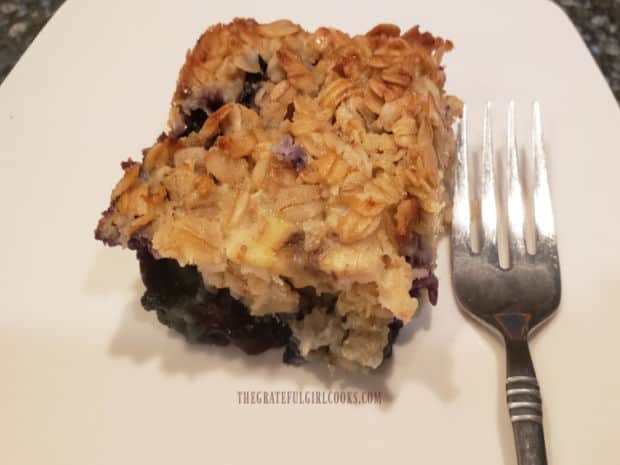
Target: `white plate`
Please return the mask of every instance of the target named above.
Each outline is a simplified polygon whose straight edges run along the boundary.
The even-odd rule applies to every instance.
[[[443,243],[439,268],[441,287],[439,307],[423,311],[395,348],[395,360],[380,375],[337,379],[278,364],[279,352],[250,359],[234,349],[191,348],[139,308],[140,286],[135,258],[127,251],[106,249],[92,238],[94,226],[120,173],[119,162],[151,143],[164,126],[169,101],[184,53],[208,25],[237,16],[257,17],[262,21],[287,16],[310,28],[329,23],[352,33],[364,32],[377,22],[396,22],[404,28],[416,24],[454,40],[456,48],[448,60],[448,89],[470,103],[472,117],[490,97],[500,110],[513,95],[521,111],[520,139],[524,141],[529,101],[536,96],[543,104],[563,276],[563,299],[559,315],[533,340],[533,352],[545,401],[545,426],[551,464],[617,464],[620,376],[616,366],[620,321],[619,231],[620,113],[611,93],[569,20],[551,2],[528,0],[519,2],[498,0],[413,2],[392,0],[349,6],[333,0],[293,1],[86,1],[69,0],[51,20],[0,89],[0,194],[2,261],[0,272],[1,315],[0,320],[0,462],[8,464],[89,464],[166,463],[277,464],[355,463],[514,464],[511,432],[504,403],[504,356],[499,342],[458,313],[449,284],[447,242]],[[318,405],[238,406],[237,390],[340,389],[346,387],[383,391],[382,406]],[[480,127],[476,124],[470,137],[475,141]]]

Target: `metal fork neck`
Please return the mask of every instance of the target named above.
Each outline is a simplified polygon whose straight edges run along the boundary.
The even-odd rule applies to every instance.
[[[528,338],[532,316],[528,313],[500,313],[493,316],[495,325],[501,332],[505,341],[507,357],[507,377],[522,376],[529,376],[535,378],[535,373],[528,345]]]
[[[532,316],[528,313],[499,313],[494,316],[494,324],[501,331],[505,341],[507,360],[507,402],[514,433],[517,456],[519,465],[546,465],[547,463],[542,422],[542,403],[540,391],[528,345],[528,337]]]
[[[504,337],[506,342],[511,341],[527,340],[532,320],[532,314],[525,312],[508,312],[504,313],[497,313],[492,316],[494,326],[498,328]]]

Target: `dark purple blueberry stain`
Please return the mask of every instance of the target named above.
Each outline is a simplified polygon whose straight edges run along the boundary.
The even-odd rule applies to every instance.
[[[159,259],[159,255],[154,251],[152,247],[152,242],[149,238],[139,234],[135,234],[128,240],[128,247],[130,250],[134,250],[138,253],[143,254],[147,254],[151,256],[155,259]],[[152,282],[151,285],[161,285],[166,286],[167,284],[163,282]],[[140,256],[137,257],[140,259]]]
[[[106,223],[113,214],[114,212],[114,201],[102,214],[94,233],[95,239],[101,241],[106,245],[111,247],[118,245],[120,238],[120,233],[115,229],[110,237],[110,232],[106,230]]]
[[[194,132],[199,132],[209,115],[221,108],[225,103],[221,92],[217,89],[208,91],[203,98],[200,99],[199,108],[193,109],[190,114],[184,116],[184,120],[186,128],[180,136],[181,137],[185,137]]]
[[[302,170],[307,164],[308,158],[305,152],[301,146],[294,144],[292,138],[288,135],[281,141],[274,145],[272,150],[276,159],[289,165],[293,168],[298,171]]]
[[[124,170],[126,170],[136,164],[138,162],[131,160],[133,159],[129,158],[125,161],[121,162],[121,168]]]
[[[205,109],[209,115],[216,111],[224,105],[224,99],[221,91],[217,90],[212,90],[206,93],[206,95],[202,98],[201,103],[201,107]]]
[[[283,363],[295,366],[300,366],[307,362],[301,353],[299,348],[298,343],[295,337],[291,337],[288,343],[285,348],[282,359]]]
[[[265,76],[266,76],[268,65],[268,64],[263,58],[261,55],[258,56],[259,66],[264,77]]]
[[[247,79],[247,76],[244,82],[242,90],[238,98],[238,102],[246,107],[251,108],[254,102],[254,98],[256,90],[255,88],[255,84]]]
[[[431,243],[412,231],[403,248],[401,247],[407,261],[413,269],[424,269],[428,271],[428,275],[423,278],[414,279],[410,291],[412,297],[419,297],[421,289],[427,289],[428,297],[431,304],[435,306],[438,300],[438,280],[433,271],[433,253]]]
[[[430,269],[429,271],[429,275],[423,278],[419,278],[414,280],[410,291],[410,295],[414,297],[418,297],[421,289],[427,289],[428,297],[430,302],[434,307],[437,303],[438,299],[438,279]]]
[[[322,294],[317,294],[315,289],[312,287],[301,288],[295,289],[300,298],[297,313],[295,316],[297,320],[302,320],[307,315],[311,313],[315,307],[325,308],[328,314],[334,311],[338,296],[334,294],[330,294],[326,293]]]
[[[292,102],[287,105],[287,109],[285,114],[284,119],[289,121],[292,122],[293,120],[294,115],[295,111],[295,106],[293,102]]]
[[[191,111],[190,114],[185,117],[185,122],[186,128],[181,135],[181,137],[185,137],[193,132],[197,132],[201,129],[208,117],[207,112],[200,108]]]
[[[191,342],[225,345],[232,344],[249,354],[257,354],[271,348],[282,347],[287,344],[290,338],[290,329],[284,320],[278,315],[252,316],[242,303],[231,296],[228,290],[208,291],[204,286],[202,278],[195,265],[182,267],[173,259],[154,259],[147,240],[138,239],[130,241],[129,247],[136,250],[143,282],[147,289],[140,301],[146,310],[156,311],[159,321],[181,333]]]
[[[266,80],[267,62],[259,55],[258,59],[261,72],[255,73],[246,73],[242,90],[237,100],[241,104],[249,108],[253,106],[254,102],[254,98],[260,82]]]
[[[384,348],[383,355],[384,360],[392,356],[393,350],[393,345],[400,331],[403,326],[403,322],[395,317],[388,325],[388,342]]]

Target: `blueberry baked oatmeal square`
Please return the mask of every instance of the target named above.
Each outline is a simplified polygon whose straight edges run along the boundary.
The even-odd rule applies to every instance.
[[[94,235],[106,244],[136,250],[146,291],[141,303],[164,324],[184,334],[189,341],[236,346],[250,355],[281,347],[284,362],[298,364],[312,359],[353,370],[377,369],[390,354],[399,329],[413,318],[421,294],[436,304],[438,285],[434,272],[437,241],[449,217],[449,180],[456,146],[451,124],[461,111],[461,101],[444,93],[445,74],[442,59],[453,43],[413,28],[403,34],[397,26],[382,24],[363,35],[351,36],[327,26],[310,33],[286,19],[262,25],[251,19],[239,19],[207,29],[189,53],[180,72],[168,119],[169,130],[144,152],[141,162],[129,160],[122,163],[124,174],[112,191],[110,205],[101,218]]]

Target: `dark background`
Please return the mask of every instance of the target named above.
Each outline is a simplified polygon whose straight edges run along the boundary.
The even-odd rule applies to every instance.
[[[620,0],[554,0],[560,5],[573,21],[600,67],[615,95],[620,103]],[[32,40],[64,0],[0,0],[0,84]]]

